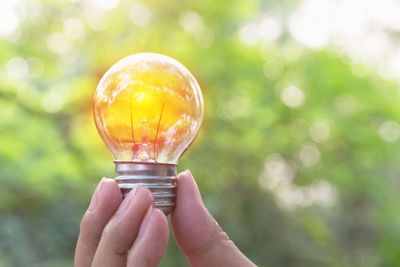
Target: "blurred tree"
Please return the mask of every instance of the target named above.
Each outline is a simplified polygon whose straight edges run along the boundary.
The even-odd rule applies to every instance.
[[[190,168],[198,181],[207,206],[240,249],[260,266],[396,266],[400,264],[399,174],[400,150],[398,140],[400,134],[399,84],[385,80],[362,65],[356,65],[347,57],[333,49],[311,50],[299,44],[273,20],[263,20],[268,27],[261,32],[262,41],[254,39],[255,24],[245,24],[274,9],[284,17],[296,6],[296,1],[284,1],[278,5],[270,1],[147,1],[86,1],[18,1],[5,5],[9,15],[6,29],[0,21],[0,121],[0,266],[71,266],[80,219],[96,184],[102,176],[114,177],[112,158],[97,134],[91,112],[92,95],[100,78],[106,69],[122,57],[144,51],[162,53],[175,58],[189,68],[200,83],[205,97],[205,120],[199,137],[180,163],[180,170]],[[186,266],[186,262],[172,238],[161,266]]]

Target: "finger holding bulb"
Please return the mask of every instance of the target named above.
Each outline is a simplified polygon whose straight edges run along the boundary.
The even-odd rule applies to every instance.
[[[120,191],[117,184],[111,179],[103,179],[95,191],[88,209],[83,218],[75,256],[75,267],[87,267],[91,266],[95,267],[110,266],[120,267],[131,266],[156,266],[160,261],[168,243],[169,233],[167,220],[162,211],[153,207],[154,203],[154,199],[150,191],[144,187],[138,186],[128,194],[126,198],[122,200]]]

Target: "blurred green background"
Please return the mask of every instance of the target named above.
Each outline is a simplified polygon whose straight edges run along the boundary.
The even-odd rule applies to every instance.
[[[74,1],[1,1],[0,22],[0,266],[71,266],[81,218],[89,202],[91,194],[102,176],[114,177],[113,159],[96,131],[92,115],[92,98],[98,82],[106,70],[119,59],[137,52],[155,52],[165,54],[183,63],[199,81],[205,100],[205,119],[200,134],[191,148],[180,160],[179,170],[191,169],[199,185],[207,207],[230,237],[248,257],[261,266],[400,266],[400,201],[399,90],[400,64],[398,6],[395,1],[261,1],[257,0],[237,1],[136,1],[98,0]],[[172,237],[160,266],[188,266]]]

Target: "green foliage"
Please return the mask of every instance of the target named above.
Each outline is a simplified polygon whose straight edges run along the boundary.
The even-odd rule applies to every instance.
[[[130,19],[133,4],[122,0],[118,8],[108,11],[93,10],[83,1],[28,1],[18,6],[27,16],[13,37],[0,41],[0,188],[0,266],[71,266],[80,220],[95,186],[102,176],[114,177],[112,157],[103,144],[95,128],[91,112],[92,95],[102,74],[117,60],[137,52],[155,52],[168,55],[183,63],[199,81],[205,98],[205,120],[199,136],[191,148],[180,161],[179,170],[190,168],[197,180],[207,206],[240,249],[260,266],[398,266],[400,262],[400,219],[398,215],[400,146],[396,138],[391,138],[400,118],[398,85],[382,79],[374,73],[354,71],[355,66],[349,59],[332,50],[309,50],[296,43],[286,34],[273,44],[246,46],[238,39],[237,28],[248,20],[269,9],[263,1],[153,1],[146,3],[152,14],[147,26],[140,26]],[[196,11],[203,19],[203,28],[193,34],[186,32],[180,24],[183,12]],[[160,266],[186,266],[185,259],[172,239]],[[317,194],[317,199],[307,203],[307,191],[321,180],[329,190]],[[284,200],[300,193],[300,198],[288,204]],[[24,64],[30,66],[27,75],[20,77]],[[23,58],[18,60],[14,72],[10,61],[16,57]],[[282,6],[290,10],[293,1],[287,1]],[[279,187],[270,184],[280,175]],[[328,202],[317,202],[328,195]],[[301,104],[299,94],[304,94]]]

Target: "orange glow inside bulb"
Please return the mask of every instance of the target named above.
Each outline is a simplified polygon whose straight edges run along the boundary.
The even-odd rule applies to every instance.
[[[101,136],[117,160],[168,162],[175,162],[197,135],[203,117],[203,102],[200,89],[196,81],[186,68],[171,58],[156,54],[146,53],[133,55],[118,62],[104,75],[97,88],[94,100],[94,112],[96,124]]]

